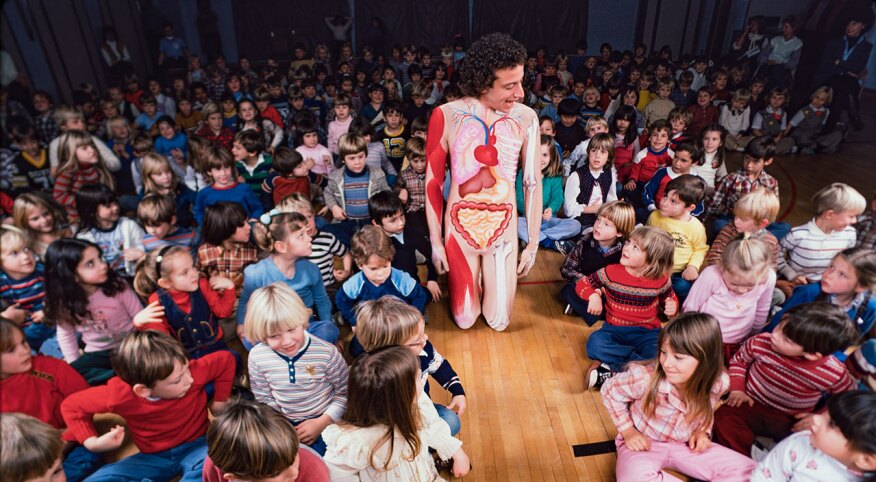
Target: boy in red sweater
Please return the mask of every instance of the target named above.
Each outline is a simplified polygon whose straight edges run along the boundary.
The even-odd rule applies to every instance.
[[[95,387],[73,394],[62,403],[61,410],[70,432],[81,443],[94,453],[114,450],[121,446],[125,435],[125,428],[119,425],[99,437],[92,422],[93,414],[111,412],[123,417],[140,453],[101,468],[89,480],[117,480],[121,478],[165,480],[182,475],[182,481],[200,481],[207,448],[205,433],[208,426],[206,384],[213,382],[215,390],[210,409],[215,413],[222,410],[230,394],[235,371],[235,361],[230,353],[223,350],[189,362],[181,344],[169,335],[153,331],[128,333],[113,358],[113,366],[119,376],[110,379],[105,386]]]
[[[757,434],[778,439],[787,436],[795,425],[806,425],[807,415],[813,411],[825,392],[833,394],[855,389],[855,384],[844,365],[831,354],[848,346],[857,338],[858,333],[843,309],[835,305],[820,301],[796,306],[787,310],[778,327],[771,333],[762,333],[748,339],[730,361],[730,395],[727,401],[715,414],[714,434],[716,442],[748,456]]]

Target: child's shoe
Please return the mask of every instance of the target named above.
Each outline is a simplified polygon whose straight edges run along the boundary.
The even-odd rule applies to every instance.
[[[566,240],[555,240],[553,248],[561,254],[565,256],[574,246],[570,241]]]
[[[597,361],[592,364],[586,375],[587,389],[600,389],[606,380],[612,377],[614,373],[612,371],[609,366],[604,363],[600,363]]]
[[[565,308],[564,309],[564,314],[567,315],[574,315],[574,311],[570,304],[566,304]]]

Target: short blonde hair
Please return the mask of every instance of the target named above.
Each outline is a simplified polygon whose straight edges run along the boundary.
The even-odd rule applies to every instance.
[[[590,128],[597,125],[601,125],[607,129],[608,131],[609,127],[608,121],[602,115],[596,115],[598,116],[593,116],[588,119],[585,125],[585,130],[589,133]]]
[[[780,204],[779,197],[771,190],[764,188],[759,188],[741,196],[734,205],[734,214],[740,217],[753,219],[757,222],[766,219],[771,223],[776,221],[780,208]]]
[[[219,106],[214,102],[208,102],[202,106],[201,112],[205,120],[212,114],[221,113]]]
[[[112,356],[112,366],[116,373],[123,381],[132,386],[141,384],[149,388],[154,387],[156,383],[167,378],[173,373],[176,362],[185,365],[188,361],[186,352],[179,340],[167,334],[152,330],[140,331],[135,330],[125,336]]]
[[[814,91],[810,97],[811,100],[818,96],[822,94],[827,94],[827,99],[826,104],[830,104],[832,100],[833,96],[833,89],[827,85],[823,85],[818,88]]]
[[[675,244],[671,235],[665,230],[651,226],[640,226],[633,231],[630,235],[630,240],[636,243],[646,253],[646,264],[642,272],[642,276],[649,279],[657,279],[668,274],[674,263],[674,254]]]
[[[17,251],[30,246],[30,240],[25,231],[12,225],[5,224],[0,227],[0,251],[4,254],[9,253],[13,251]]]
[[[270,336],[283,330],[293,329],[302,326],[306,329],[309,325],[309,320],[313,312],[305,306],[301,298],[293,289],[283,282],[276,282],[267,286],[255,290],[249,300],[244,325],[245,337],[254,343],[264,341]]]
[[[375,300],[371,300],[361,303],[356,310],[357,320],[356,336],[365,350],[369,352],[389,345],[401,345],[417,333],[419,322],[424,319],[422,313],[414,307],[393,296],[387,295]]]
[[[601,216],[610,221],[614,224],[617,230],[622,236],[623,241],[628,239],[635,226],[636,221],[635,216],[635,208],[627,202],[618,200],[603,204],[598,210],[596,214],[597,218]]]
[[[818,191],[812,198],[811,203],[816,215],[819,216],[828,211],[831,210],[837,213],[846,211],[850,211],[860,214],[866,209],[867,201],[858,191],[844,183],[833,183]]]
[[[64,444],[61,438],[61,432],[53,427],[29,415],[21,413],[2,413],[0,417],[0,433],[2,437],[0,441],[0,472],[5,480],[14,481],[23,481],[32,480],[42,476],[53,467],[61,457]]]
[[[721,254],[721,269],[747,275],[758,282],[762,282],[773,263],[771,246],[765,241],[759,238],[735,239],[724,248]]]
[[[276,206],[277,210],[282,213],[302,213],[306,211],[313,214],[313,206],[306,194],[299,192],[295,192],[283,198]]]
[[[67,105],[60,105],[54,110],[53,118],[58,126],[63,126],[70,120],[78,119],[80,120],[84,120],[84,116],[82,112],[78,107]]]

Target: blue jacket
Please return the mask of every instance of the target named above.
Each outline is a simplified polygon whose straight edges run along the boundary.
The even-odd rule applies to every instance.
[[[776,314],[768,326],[764,328],[764,332],[771,332],[779,323],[782,317],[789,308],[802,304],[817,301],[822,297],[821,283],[819,282],[799,286],[795,288],[792,295],[784,304],[781,311]],[[872,328],[876,319],[876,293],[869,299],[860,316],[855,319],[858,309],[854,307],[849,309],[848,314],[861,334],[868,333]]]
[[[651,211],[654,206],[654,210],[660,210],[655,199],[661,185],[669,182],[675,178],[666,179],[670,176],[668,171],[670,167],[662,167],[656,171],[654,175],[645,186],[642,193],[642,203]],[[703,200],[700,200],[691,214],[696,217],[700,215],[704,210],[704,205]],[[665,196],[665,192],[662,194]]]
[[[356,274],[346,281],[338,292],[336,298],[336,305],[338,309],[351,326],[356,326],[356,316],[355,307],[360,301],[374,300],[386,295],[394,296],[415,307],[421,312],[425,314],[425,307],[428,301],[426,290],[408,274],[393,267],[388,279],[378,286],[367,280],[362,272]]]

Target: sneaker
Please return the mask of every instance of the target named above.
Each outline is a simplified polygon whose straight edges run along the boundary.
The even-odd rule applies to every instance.
[[[745,147],[739,146],[738,145],[735,149],[736,152],[745,152]]]
[[[606,380],[613,376],[613,371],[604,363],[602,363],[597,366],[590,369],[587,374],[587,389],[600,389]]]
[[[554,249],[564,256],[568,254],[568,253],[573,247],[572,243],[568,241],[564,240],[556,240],[554,243]]]
[[[573,315],[574,313],[574,312],[570,304],[566,304],[565,308],[564,309],[564,314],[567,315]]]

